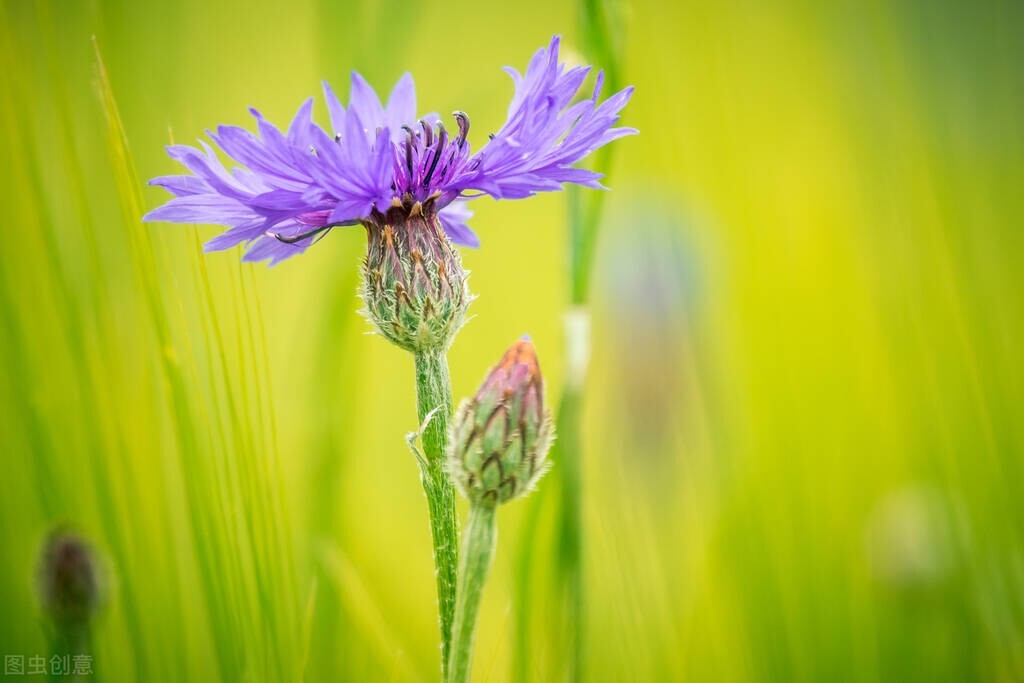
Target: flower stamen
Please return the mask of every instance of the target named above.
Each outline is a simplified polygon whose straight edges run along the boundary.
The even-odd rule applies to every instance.
[[[422,182],[422,188],[427,189],[434,172],[436,168],[441,155],[447,141],[447,133],[442,124],[438,123],[439,133],[439,137],[430,166]]]
[[[452,115],[456,119],[460,133],[456,139],[460,150],[466,142],[470,126],[470,121],[468,116],[464,111],[455,110]]]

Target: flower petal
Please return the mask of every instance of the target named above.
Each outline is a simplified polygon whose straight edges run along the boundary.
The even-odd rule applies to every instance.
[[[389,97],[388,103],[384,111],[382,123],[393,131],[401,131],[401,125],[412,124],[416,119],[416,93],[413,79],[410,73],[405,73],[396,84]]]
[[[384,122],[384,112],[377,94],[360,74],[353,72],[351,78],[351,85],[349,107],[349,119],[353,114],[362,129],[371,133]]]
[[[469,208],[466,201],[456,201],[442,209],[438,212],[438,216],[445,231],[453,243],[462,246],[476,248],[480,247],[480,240],[468,224],[468,220],[472,217],[473,213]]]
[[[570,104],[583,85],[591,67],[568,67],[558,61],[560,39],[556,35],[548,46],[534,54],[525,74],[506,67],[516,86],[506,122],[493,139],[472,157],[463,172],[454,177],[443,189],[447,192],[481,191],[497,198],[525,198],[538,192],[559,190],[567,181],[598,189],[600,174],[572,167],[576,163],[598,148],[619,137],[636,133],[634,128],[612,128],[632,93],[632,88],[624,89],[599,105],[598,100],[605,77],[599,72],[591,98],[574,104]]]

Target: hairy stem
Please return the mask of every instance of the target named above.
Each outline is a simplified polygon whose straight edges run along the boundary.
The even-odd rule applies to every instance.
[[[427,499],[431,526],[441,632],[442,675],[446,674],[451,647],[451,636],[455,610],[458,560],[456,515],[454,490],[448,476],[445,464],[448,433],[448,423],[452,413],[452,396],[449,371],[444,351],[415,353],[415,369],[418,413],[421,423],[431,416],[421,436],[426,465],[422,468],[422,483]]]
[[[497,532],[496,519],[496,505],[481,503],[471,505],[467,528],[465,532],[455,621],[453,631],[453,645],[448,670],[447,683],[466,683],[469,679],[474,636],[482,593],[493,558],[496,545]]]

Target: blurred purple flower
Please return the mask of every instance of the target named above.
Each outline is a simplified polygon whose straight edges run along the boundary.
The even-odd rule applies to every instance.
[[[498,199],[517,199],[560,189],[567,181],[598,189],[601,174],[571,166],[594,150],[619,137],[637,132],[634,128],[613,127],[634,89],[627,88],[599,103],[604,73],[598,73],[592,97],[570,104],[592,68],[584,66],[570,67],[558,62],[559,36],[555,36],[548,47],[537,50],[524,75],[506,67],[516,86],[505,124],[476,155],[470,153],[468,116],[454,112],[458,132],[449,133],[434,113],[416,120],[416,96],[412,77],[406,73],[395,86],[385,107],[362,76],[354,72],[347,111],[325,82],[324,93],[334,136],[311,121],[313,98],[304,102],[285,134],[252,109],[259,135],[235,126],[221,126],[208,134],[219,147],[241,166],[227,170],[209,145],[200,141],[201,149],[180,145],[168,146],[168,154],[192,174],[157,177],[150,181],[176,196],[144,217],[145,221],[222,224],[231,228],[205,244],[207,251],[227,249],[243,242],[251,244],[243,260],[277,262],[302,252],[330,227],[383,222],[385,213],[394,208],[409,214],[436,215],[454,244],[478,247],[479,241],[467,223],[471,215],[465,201],[486,194]]]

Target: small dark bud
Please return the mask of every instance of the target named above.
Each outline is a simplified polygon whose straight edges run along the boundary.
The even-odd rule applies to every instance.
[[[38,586],[42,608],[58,631],[69,632],[80,630],[87,627],[99,604],[99,589],[98,572],[93,551],[82,538],[66,530],[60,529],[51,532],[44,545],[38,567]]]

